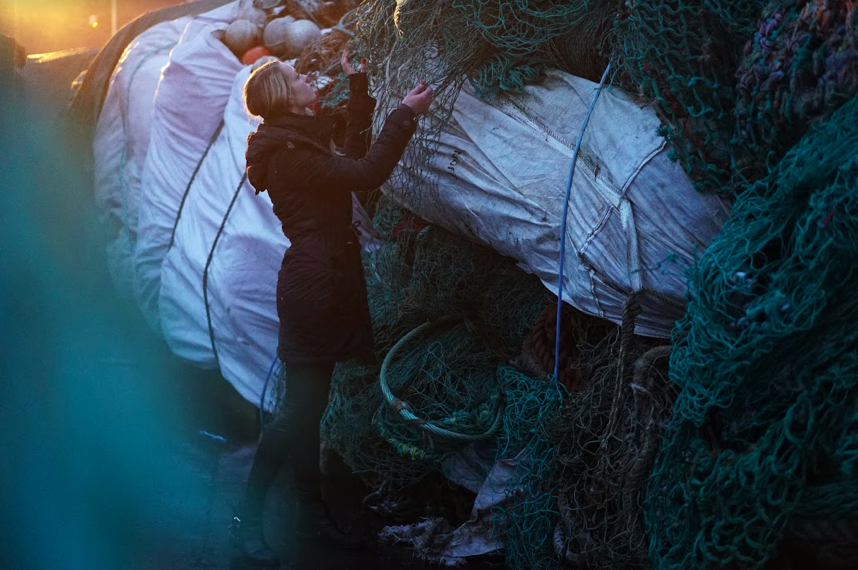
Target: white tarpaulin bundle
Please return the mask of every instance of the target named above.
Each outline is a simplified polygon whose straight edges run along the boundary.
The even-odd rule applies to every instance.
[[[278,325],[274,298],[278,268],[288,244],[266,193],[258,195],[244,178],[246,138],[257,126],[244,107],[242,91],[252,67],[242,65],[220,40],[225,29],[252,1],[241,0],[193,18],[186,18],[153,26],[131,43],[115,73],[99,120],[95,142],[97,200],[109,228],[108,259],[118,289],[134,297],[150,324],[163,334],[173,353],[204,368],[218,368],[247,400],[258,405],[276,349]],[[368,228],[366,214],[356,202],[355,215]],[[370,237],[364,233],[362,241],[367,247]]]
[[[717,234],[729,211],[718,197],[697,192],[678,164],[669,160],[665,140],[656,133],[660,124],[652,108],[640,106],[621,90],[609,89],[601,92],[584,137],[573,180],[567,225],[563,299],[584,312],[621,323],[624,302],[635,291],[643,311],[636,319],[637,334],[667,338],[682,309],[686,288],[685,271]],[[524,269],[537,275],[549,289],[556,293],[559,273],[560,225],[569,168],[576,140],[597,85],[559,71],[550,71],[543,82],[526,87],[522,94],[505,96],[487,104],[463,89],[428,167],[429,185],[418,195],[411,191],[409,172],[398,172],[383,189],[393,199],[429,221],[482,242],[519,261]]]
[[[217,368],[250,402],[258,404],[277,347],[276,278],[287,243],[266,193],[257,196],[244,178],[246,137],[257,126],[243,108],[242,87],[250,73],[220,40],[225,29],[252,0],[241,0],[195,17],[158,24],[134,40],[116,69],[98,125],[95,146],[98,202],[111,227],[108,259],[119,287],[134,297],[152,326],[162,332],[174,353],[203,367]],[[698,195],[677,165],[669,161],[654,113],[615,91],[605,91],[596,106],[575,175],[567,234],[569,245],[563,298],[583,311],[617,321],[630,291],[647,290],[669,296],[682,296],[686,287],[682,271],[716,234],[728,212],[716,197]],[[553,290],[556,286],[562,198],[574,141],[593,92],[594,83],[552,71],[545,82],[518,95],[486,104],[463,91],[428,169],[435,187],[418,202],[401,186],[387,185],[385,192],[430,221],[475,238],[518,261]],[[642,299],[643,313],[638,319],[639,332],[666,337],[678,313],[655,295]]]
[[[133,255],[136,243],[139,196],[141,184],[141,174],[149,145],[153,110],[153,101],[163,67],[168,62],[171,50],[178,42],[190,17],[154,25],[128,45],[113,74],[104,107],[97,125],[94,144],[95,166],[95,197],[105,223],[109,265],[113,279],[122,295],[130,298],[133,293]]]
[[[168,65],[164,68],[155,97],[149,151],[143,168],[137,245],[134,254],[134,294],[145,315],[156,328],[160,320],[159,303],[162,262],[170,244],[183,201],[192,192],[207,193],[208,189],[196,183],[195,173],[220,127],[235,76],[244,67],[218,37],[239,14],[239,1],[194,18],[187,26],[178,45],[172,50]]]

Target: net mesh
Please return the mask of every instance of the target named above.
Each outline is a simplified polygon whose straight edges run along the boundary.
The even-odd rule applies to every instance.
[[[593,326],[584,319],[569,320],[568,336],[574,338],[577,350],[574,362],[578,379],[571,391],[563,387],[559,393],[545,375],[537,379],[507,367],[502,370],[507,405],[500,457],[518,456],[521,462],[510,505],[497,509],[505,536],[507,565],[512,568],[556,568],[560,561],[577,568],[646,568],[647,543],[640,506],[676,391],[666,378],[670,348],[632,335],[634,313],[631,309],[622,329],[609,325]]]
[[[469,435],[486,433],[499,409],[501,395],[495,373],[498,363],[517,355],[534,319],[546,302],[546,291],[537,278],[525,274],[512,262],[489,249],[435,227],[424,226],[411,215],[384,200],[375,217],[376,226],[389,241],[379,250],[365,256],[369,303],[377,347],[377,362],[373,364],[346,363],[337,366],[332,384],[331,401],[322,427],[327,439],[356,473],[377,475],[401,486],[413,484],[438,468],[444,459],[471,442],[429,434],[419,423],[405,421],[385,400],[379,384],[380,363],[400,339],[423,323],[448,315],[459,316],[448,325],[437,326],[401,345],[388,363],[386,382],[392,393],[422,420],[433,422],[453,432]],[[512,296],[516,303],[503,304]]]
[[[625,568],[647,568],[647,543],[640,506],[676,391],[666,378],[670,346],[655,347],[643,341],[635,342],[625,354],[617,334],[607,336],[586,358],[598,357],[586,365],[592,370],[593,378],[580,393],[572,394],[569,402],[546,428],[559,449],[553,485],[558,491],[560,522],[554,533],[555,551],[561,559],[576,567],[592,569]]]
[[[561,395],[547,380],[531,378],[511,367],[499,368],[499,375],[506,402],[503,429],[499,437],[498,458],[515,458],[517,468],[514,477],[508,484],[509,503],[492,509],[496,515],[494,533],[504,540],[506,564],[513,568],[553,568],[557,566],[551,543],[557,519],[556,500],[547,484],[553,473],[557,449],[545,434],[544,427],[548,418],[560,411]]]
[[[612,59],[616,65],[618,84],[653,104],[663,123],[661,134],[673,142],[674,154],[701,190],[730,191],[745,181],[741,172],[734,170],[732,153],[743,151],[730,146],[734,121],[732,114],[736,99],[736,71],[744,44],[753,36],[756,22],[767,1],[761,0],[708,0],[700,1],[666,0],[645,0],[629,3],[614,26]]]
[[[854,412],[858,395],[858,305],[850,288],[858,262],[855,184],[858,180],[858,160],[841,152],[858,144],[858,99],[853,99],[810,131],[784,157],[770,175],[740,196],[726,225],[692,272],[690,283],[694,296],[675,334],[670,376],[681,389],[665,441],[650,482],[646,513],[653,562],[660,568],[690,569],[734,563],[744,568],[761,568],[773,556],[797,513],[828,520],[855,507],[858,495],[849,474],[854,468]]]

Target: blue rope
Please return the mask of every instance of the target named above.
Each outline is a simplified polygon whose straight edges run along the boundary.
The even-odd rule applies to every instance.
[[[265,397],[270,380],[275,366],[278,360],[278,356],[275,356],[269,368],[263,388],[260,400],[259,410],[260,432],[261,434],[264,430],[264,409]]]
[[[611,67],[611,63],[608,63],[594,95],[577,138],[569,171],[566,190],[561,225],[561,238],[558,282],[556,320],[555,347],[553,381],[555,388],[562,399],[558,383],[560,348],[561,318],[563,282],[565,259],[566,228],[573,176],[578,156],[586,128]]]

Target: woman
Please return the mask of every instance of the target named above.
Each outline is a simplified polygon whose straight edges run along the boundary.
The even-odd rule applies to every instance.
[[[398,109],[391,113],[373,146],[367,151],[372,115],[376,102],[368,95],[365,59],[358,73],[350,66],[347,50],[340,59],[350,87],[344,151],[334,151],[331,143],[332,119],[313,115],[308,108],[317,98],[305,75],[298,74],[292,66],[278,61],[267,62],[251,74],[243,90],[248,111],[264,120],[249,137],[246,155],[248,180],[258,192],[267,190],[291,247],[285,252],[277,284],[277,311],[280,319],[278,357],[285,363],[287,394],[282,410],[262,436],[250,472],[238,538],[245,557],[258,564],[278,565],[277,556],[266,543],[262,531],[262,516],[265,494],[289,454],[293,461],[299,509],[298,522],[301,535],[323,538],[339,547],[357,547],[360,543],[340,530],[330,518],[320,493],[319,450],[320,421],[326,406],[334,362],[371,355],[373,344],[357,230],[352,221],[352,191],[366,191],[380,186],[389,177],[415,130],[415,116],[427,113],[433,91],[423,83],[407,95]]]

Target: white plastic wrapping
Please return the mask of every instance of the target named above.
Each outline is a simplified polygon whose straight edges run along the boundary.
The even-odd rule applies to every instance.
[[[127,47],[112,76],[104,107],[97,124],[94,142],[94,154],[97,158],[94,171],[94,195],[104,224],[109,268],[115,284],[122,297],[131,298],[133,289],[133,253],[136,245],[138,212],[141,182],[141,174],[149,145],[152,121],[153,101],[163,67],[169,60],[170,51],[178,42],[190,18],[183,18],[155,25],[140,35]]]
[[[584,312],[620,323],[626,298],[637,291],[642,312],[635,322],[637,334],[667,338],[682,309],[686,286],[684,271],[715,237],[729,212],[719,197],[696,192],[679,165],[669,160],[665,141],[656,132],[660,124],[652,108],[638,106],[626,93],[609,88],[601,93],[585,135],[574,175],[566,233],[567,239],[562,298]],[[419,196],[412,193],[406,172],[384,187],[386,194],[431,222],[476,239],[519,261],[523,268],[537,275],[549,289],[556,292],[558,281],[562,206],[574,145],[595,90],[595,83],[554,70],[540,84],[528,86],[522,94],[503,97],[488,103],[463,90],[429,165],[430,189]]]
[[[234,192],[242,179],[243,165],[233,153],[233,136],[225,123],[200,167],[182,208],[182,213],[177,224],[173,243],[164,257],[161,273],[159,305],[162,331],[173,352],[204,367],[215,367],[217,364],[210,333],[226,334],[223,324],[212,322],[211,331],[209,325],[210,313],[205,305],[209,299],[209,278],[207,271],[221,224],[227,216]],[[232,93],[241,88],[248,75],[243,68],[233,79]],[[227,114],[234,98],[230,95],[230,101],[227,105]],[[244,137],[250,131],[246,127]],[[248,123],[246,114],[244,124]]]
[[[134,295],[147,320],[156,330],[160,330],[159,299],[161,265],[169,247],[174,225],[188,184],[222,119],[235,76],[243,66],[218,37],[237,16],[242,2],[234,2],[194,18],[187,27],[179,43],[172,51],[169,63],[164,69],[154,100],[153,119],[150,147],[143,169],[137,243],[133,259],[135,272]],[[206,192],[205,188],[195,183],[190,192]]]

